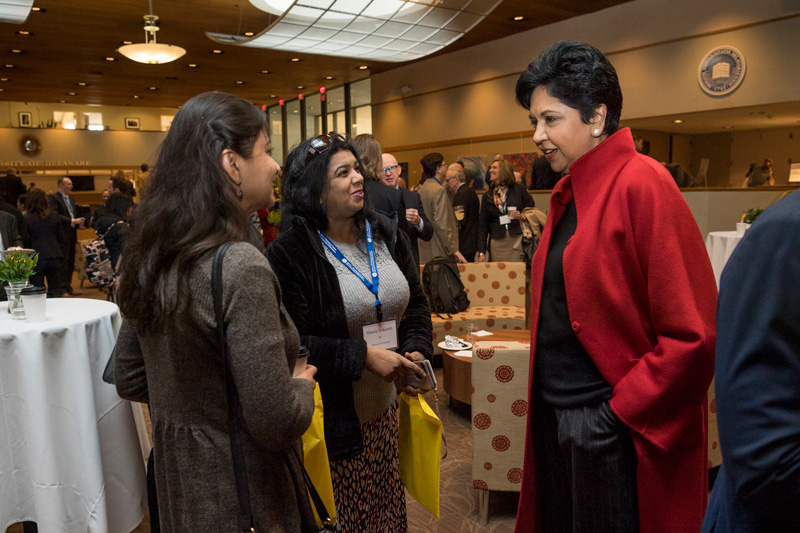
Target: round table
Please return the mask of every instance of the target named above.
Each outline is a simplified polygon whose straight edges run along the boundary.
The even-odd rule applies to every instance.
[[[114,346],[122,322],[117,306],[109,302],[84,299],[64,298],[46,300],[46,322],[36,324],[11,320],[5,305],[0,305],[0,464],[0,525],[3,529],[18,521],[35,521],[40,531],[127,532],[137,527],[143,519],[147,503],[144,462],[131,403],[118,397],[115,387],[102,381],[102,374]]]
[[[721,274],[727,261],[743,236],[736,231],[718,231],[709,233],[706,239],[706,246],[708,251],[717,285],[719,287]]]
[[[450,398],[471,405],[472,387],[472,357],[455,355],[456,351],[443,350],[443,388]],[[531,330],[501,330],[494,332],[489,336],[480,336],[475,338],[476,342],[487,341],[511,341],[526,342],[530,340]]]

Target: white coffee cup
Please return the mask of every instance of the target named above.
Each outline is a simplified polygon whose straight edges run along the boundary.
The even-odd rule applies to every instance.
[[[307,365],[307,361],[309,353],[308,349],[301,345],[299,352],[298,357],[295,364],[293,375],[295,377],[300,373],[306,369]]]
[[[514,211],[517,211],[517,207],[515,206],[508,206],[507,210],[509,214],[510,213]]]
[[[34,287],[22,288],[21,295],[22,301],[25,312],[26,321],[30,323],[40,323],[45,321],[46,317],[46,289],[43,287]]]

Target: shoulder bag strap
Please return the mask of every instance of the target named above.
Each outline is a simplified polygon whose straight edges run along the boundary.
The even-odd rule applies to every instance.
[[[329,514],[321,497],[317,491],[311,479],[304,466],[304,462],[296,450],[292,445],[292,451],[302,468],[306,486],[308,491],[313,505],[322,523],[321,531],[338,531],[337,527],[334,523]]]
[[[254,532],[246,468],[242,446],[242,436],[238,396],[234,382],[228,367],[228,350],[225,341],[225,332],[223,312],[222,289],[222,264],[224,255],[231,243],[225,243],[219,247],[213,260],[211,282],[216,322],[217,334],[222,351],[223,359],[223,369],[225,377],[227,406],[231,449],[240,508],[238,531],[245,532]]]

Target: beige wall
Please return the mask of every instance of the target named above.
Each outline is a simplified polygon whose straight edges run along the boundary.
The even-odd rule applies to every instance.
[[[432,149],[443,153],[448,160],[461,155],[484,155],[536,150],[529,136],[530,125],[524,110],[513,101],[516,79],[531,58],[558,39],[581,39],[596,45],[608,55],[619,75],[625,99],[622,120],[797,100],[800,83],[800,62],[794,60],[800,41],[800,20],[797,11],[786,11],[781,1],[717,0],[698,2],[691,0],[638,0],[591,14],[380,73],[372,76],[373,132],[385,148],[399,153],[398,161],[409,161],[412,182],[419,177],[419,158]],[[741,86],[728,97],[711,98],[699,89],[696,72],[703,55],[717,45],[733,45],[740,49],[747,60],[747,73]],[[710,177],[719,184],[735,182],[742,165],[734,153],[727,157],[716,146],[707,152],[722,164],[711,166]],[[673,136],[673,160],[696,172],[701,157],[692,136]],[[768,132],[763,134],[773,147],[786,145],[789,152],[781,156],[788,173],[788,159],[800,160],[798,148]],[[668,158],[669,135],[663,134],[651,138],[651,156],[662,161]],[[735,132],[732,150],[752,139]],[[399,98],[397,89],[410,86],[409,96]],[[727,175],[720,174],[726,160],[730,163]],[[702,141],[696,145],[710,147]]]
[[[40,123],[45,123],[53,118],[55,111],[75,113],[78,118],[78,129],[84,128],[81,119],[82,113],[102,113],[103,123],[108,130],[126,130],[125,123],[126,118],[138,118],[140,123],[139,131],[161,131],[161,115],[173,116],[177,113],[177,109],[171,108],[153,108],[118,106],[97,106],[66,104],[56,104],[29,102],[0,101],[0,128],[14,128],[19,127],[19,112],[30,112],[33,125],[38,127]],[[41,131],[35,128],[23,128],[28,130]]]

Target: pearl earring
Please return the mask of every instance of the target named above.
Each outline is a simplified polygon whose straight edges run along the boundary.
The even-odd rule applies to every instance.
[[[601,132],[600,129],[595,129],[592,131],[592,135],[595,137],[599,137]]]

